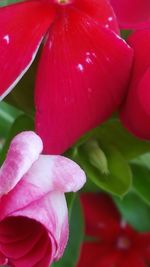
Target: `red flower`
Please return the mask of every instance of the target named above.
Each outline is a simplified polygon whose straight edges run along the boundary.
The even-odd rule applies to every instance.
[[[130,36],[128,41],[134,50],[134,54],[135,56],[134,61],[134,65],[132,77],[127,97],[125,102],[123,103],[121,113],[121,118],[125,126],[132,132],[137,136],[144,139],[150,139],[150,58],[149,54],[150,48],[150,29],[144,29],[146,30],[141,30],[134,33]]]
[[[36,127],[37,133],[41,136],[44,143],[44,152],[49,153],[59,154],[63,152],[69,147],[84,133],[102,122],[111,115],[112,112],[117,109],[121,102],[125,92],[128,81],[132,59],[132,51],[128,45],[118,36],[118,27],[116,22],[116,18],[110,5],[106,0],[67,0],[63,1],[59,0],[34,0],[5,7],[0,9],[0,20],[1,24],[0,33],[0,91],[1,99],[7,95],[28,69],[34,58],[44,36],[46,35],[37,73],[35,93],[36,119]]]
[[[119,22],[119,26],[124,29],[137,29],[150,27],[150,1],[148,0],[110,0],[111,3],[115,11]]]
[[[85,231],[87,236],[88,236],[94,239],[91,241],[85,241],[83,245],[81,255],[77,267],[116,267],[147,267],[146,263],[150,263],[150,233],[138,233],[123,221],[122,220],[117,210],[110,197],[104,194],[98,194],[88,193],[82,195],[81,199],[83,206],[84,210],[85,222]]]

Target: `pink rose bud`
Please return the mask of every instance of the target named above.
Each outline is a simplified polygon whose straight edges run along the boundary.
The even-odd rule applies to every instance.
[[[66,246],[68,238],[68,212],[64,192],[77,191],[82,187],[86,179],[84,173],[76,163],[62,156],[58,156],[40,155],[42,148],[42,140],[33,132],[23,132],[15,137],[11,144],[5,161],[0,170],[0,193],[1,197],[0,206],[0,264],[18,267],[48,267],[54,261],[59,259],[62,255]]]

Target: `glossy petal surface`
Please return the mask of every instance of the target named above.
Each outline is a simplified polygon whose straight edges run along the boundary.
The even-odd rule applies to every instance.
[[[119,37],[109,30],[99,26],[94,20],[80,11],[72,8],[56,21],[47,37],[47,40],[43,50],[38,70],[36,85],[36,95],[35,99],[36,109],[36,128],[37,132],[41,137],[44,143],[44,153],[60,154],[70,147],[83,133],[98,125],[111,115],[111,114],[120,104],[124,95],[130,72],[132,57],[132,50]]]
[[[75,0],[74,5],[76,7],[94,19],[96,23],[98,23],[100,27],[103,27],[112,30],[117,33],[119,33],[118,22],[117,24],[117,19],[111,6],[109,2],[105,0],[100,0],[102,1],[96,0],[92,0],[94,1],[88,0]]]
[[[150,139],[150,59],[149,55],[150,41],[150,30],[141,30],[133,33],[129,39],[129,44],[133,47],[135,55],[134,65],[132,78],[127,97],[125,103],[123,103],[121,113],[121,118],[125,126],[133,133],[137,136],[144,139]]]
[[[110,2],[112,5],[117,16],[121,28],[126,29],[132,29],[149,28],[150,26],[150,1],[148,0],[131,0],[133,1],[127,0],[110,0]]]
[[[23,133],[17,135],[12,141],[5,161],[0,169],[0,196],[7,193],[14,188],[19,181],[23,176],[29,169],[33,163],[35,161],[38,159],[39,155],[42,151],[43,147],[41,139],[33,132],[21,132]]]
[[[45,2],[44,6],[41,1],[26,1],[28,2],[11,5],[0,9],[0,19],[1,23],[0,34],[0,74],[0,100],[6,96],[13,88],[16,84],[21,78],[27,70],[33,61],[39,46],[42,40],[45,33],[50,25],[51,22],[54,17],[54,13],[52,9],[49,8]]]

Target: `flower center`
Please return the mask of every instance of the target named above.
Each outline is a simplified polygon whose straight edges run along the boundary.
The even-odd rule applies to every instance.
[[[68,0],[57,0],[57,3],[60,4],[68,4],[72,1]]]
[[[126,250],[130,248],[131,244],[130,240],[127,238],[129,237],[121,236],[119,237],[118,238],[116,243],[116,247],[121,250]]]

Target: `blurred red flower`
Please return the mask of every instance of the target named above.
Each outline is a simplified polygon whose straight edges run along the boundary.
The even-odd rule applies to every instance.
[[[83,207],[85,219],[85,234],[90,238],[89,241],[85,241],[82,247],[80,258],[77,267],[116,267],[146,267],[149,262],[150,264],[150,233],[139,233],[123,221],[119,213],[114,204],[109,196],[102,194],[86,193],[81,196],[81,200]]]
[[[150,1],[148,0],[110,0],[110,2],[112,5],[117,16],[119,22],[119,26],[124,29],[138,29],[150,27]]]
[[[150,58],[149,54],[150,48],[150,29],[146,29],[144,30],[140,30],[135,32],[128,38],[128,42],[134,51],[134,62],[132,75],[128,93],[126,98],[122,105],[121,110],[121,114],[120,116],[123,123],[130,131],[138,137],[145,139],[150,139]]]
[[[35,94],[36,118],[36,130],[43,140],[44,146],[44,153],[56,154],[60,154],[70,147],[82,134],[103,122],[106,119],[118,108],[121,103],[125,93],[129,78],[132,59],[132,49],[120,37],[116,17],[111,6],[107,0],[63,0],[32,0],[21,3],[10,5],[0,9],[0,21],[1,25],[0,32],[0,92],[1,100],[11,91],[27,70],[31,64],[44,37],[46,36],[43,49],[39,63],[37,72]]]

